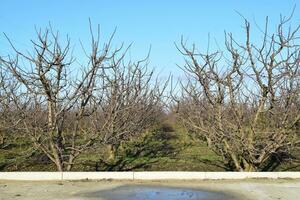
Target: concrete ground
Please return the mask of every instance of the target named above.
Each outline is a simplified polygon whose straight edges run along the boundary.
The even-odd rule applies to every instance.
[[[151,188],[173,188],[172,190],[167,191],[175,191],[174,188],[181,189],[181,191],[204,191],[204,193],[209,195],[192,197],[192,195],[184,197],[184,199],[221,199],[269,200],[274,199],[279,200],[296,200],[300,199],[300,180],[293,180],[251,179],[246,180],[222,180],[182,181],[98,181],[76,181],[50,182],[42,182],[4,181],[0,181],[0,200],[57,200],[89,200],[96,199],[100,200],[135,199],[143,199],[141,198],[135,198],[128,192],[141,192],[146,186]],[[174,196],[169,198],[162,195],[156,197],[151,193],[153,195],[146,199],[157,199],[162,200],[183,199]],[[139,188],[133,191],[132,188]],[[118,193],[119,189],[123,192]],[[129,189],[124,190],[124,187]],[[135,197],[139,195],[134,195]]]

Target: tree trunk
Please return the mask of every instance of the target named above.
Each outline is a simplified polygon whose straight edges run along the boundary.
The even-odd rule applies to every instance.
[[[240,161],[239,163],[238,156],[232,151],[231,151],[230,147],[227,141],[224,139],[225,148],[227,152],[230,156],[232,160],[237,171],[243,172],[244,171],[242,167],[241,166]]]
[[[5,138],[4,134],[0,134],[0,147],[3,147],[5,143]]]
[[[212,142],[211,138],[207,137],[206,136],[206,141],[209,148],[212,148]]]
[[[68,165],[67,163],[66,171],[71,171],[73,167],[74,163],[73,163],[75,159],[75,156],[71,155],[69,157]]]
[[[53,157],[54,157],[54,161],[58,171],[63,171],[63,160],[60,155],[58,151],[54,145],[52,140],[50,143],[50,145],[51,149]]]
[[[115,159],[115,153],[116,149],[115,149],[114,145],[108,145],[108,154],[107,161],[110,162],[112,161],[112,163]]]
[[[63,166],[62,162],[58,159],[56,159],[55,162],[56,167],[59,172],[62,172],[63,170]]]
[[[242,161],[243,161],[243,165],[244,171],[249,172],[256,172],[257,170],[257,168],[252,164],[248,162],[243,158]]]

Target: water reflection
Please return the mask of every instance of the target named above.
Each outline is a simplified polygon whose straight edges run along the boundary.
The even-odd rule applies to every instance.
[[[179,188],[168,187],[148,186],[138,186],[130,185],[128,186],[123,186],[115,188],[111,190],[105,190],[87,194],[83,195],[91,199],[95,199],[99,198],[109,200],[222,200],[234,199],[228,195],[221,193],[204,191],[191,189]]]

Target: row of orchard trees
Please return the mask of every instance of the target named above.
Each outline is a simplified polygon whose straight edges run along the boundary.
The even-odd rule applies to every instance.
[[[205,53],[197,52],[195,45],[190,48],[182,41],[179,50],[185,57],[185,64],[182,68],[188,78],[188,82],[182,83],[182,94],[175,98],[177,102],[176,110],[178,117],[190,131],[195,133],[207,142],[208,146],[223,158],[225,165],[230,169],[241,171],[249,171],[272,170],[281,162],[291,157],[291,151],[296,151],[299,147],[300,139],[300,50],[299,25],[295,28],[287,27],[291,18],[281,18],[275,33],[268,33],[268,19],[259,44],[252,43],[250,23],[245,19],[245,39],[243,43],[235,40],[231,33],[226,33],[225,43],[226,49],[222,52]]]
[[[300,121],[300,60],[299,25],[295,28],[286,27],[291,18],[281,18],[275,33],[269,33],[267,23],[260,44],[252,44],[250,23],[245,20],[245,42],[236,41],[231,33],[226,34],[224,51],[200,53],[194,45],[190,48],[182,41],[177,47],[185,59],[185,65],[181,66],[186,76],[175,88],[169,87],[169,81],[160,82],[147,67],[148,59],[133,62],[127,59],[128,48],[111,48],[114,33],[107,43],[100,46],[99,32],[95,35],[91,30],[91,52],[84,51],[89,61],[80,64],[81,68],[73,69],[75,60],[70,53],[71,44],[69,39],[62,42],[57,33],[50,28],[42,32],[38,31],[36,40],[32,42],[33,49],[28,53],[19,51],[9,39],[14,54],[2,56],[0,62],[0,143],[2,147],[6,145],[5,138],[10,137],[17,133],[29,138],[35,148],[46,155],[56,166],[58,171],[71,170],[80,154],[100,145],[108,145],[113,147],[152,128],[161,122],[161,118],[167,110],[175,115],[178,123],[185,127],[187,131],[206,141],[209,147],[222,157],[225,165],[229,170],[244,171],[272,170],[276,164],[292,157],[290,153],[299,147]],[[166,95],[171,101],[166,110]],[[79,76],[74,76],[74,71],[78,72]]]
[[[27,54],[19,51],[11,44],[16,53],[14,57],[10,55],[1,59],[1,134],[13,134],[13,132],[19,132],[30,138],[35,148],[44,153],[56,166],[58,171],[71,170],[75,163],[76,159],[80,154],[96,145],[117,145],[122,141],[139,134],[155,124],[161,111],[161,98],[164,87],[152,77],[154,72],[147,70],[147,59],[134,62],[124,60],[128,49],[121,48],[111,49],[112,38],[100,48],[98,34],[95,38],[92,33],[91,51],[88,55],[88,62],[82,65],[82,69],[71,69],[75,61],[70,54],[70,41],[68,40],[62,45],[57,34],[51,29],[47,29],[43,32],[37,32],[37,41],[32,41],[33,51]],[[79,77],[71,76],[74,70],[79,70]]]

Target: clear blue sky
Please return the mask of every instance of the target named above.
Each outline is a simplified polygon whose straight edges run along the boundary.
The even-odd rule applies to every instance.
[[[258,25],[263,25],[264,18],[269,15],[271,26],[278,21],[280,13],[286,15],[290,14],[294,6],[298,4],[296,8],[293,22],[300,23],[300,0],[253,0],[249,1],[237,0],[212,0],[208,1],[192,0],[154,0],[150,1],[134,0],[108,0],[104,1],[88,0],[83,1],[77,0],[1,0],[0,11],[0,23],[1,31],[7,34],[19,48],[28,48],[30,44],[29,40],[35,37],[35,32],[34,27],[45,27],[50,21],[54,28],[59,30],[62,35],[69,34],[74,45],[76,56],[81,56],[80,50],[79,39],[85,43],[89,40],[88,19],[89,17],[95,25],[100,24],[104,40],[117,26],[117,32],[114,44],[119,44],[123,41],[127,44],[134,42],[133,48],[130,53],[133,59],[140,58],[147,54],[149,46],[152,45],[151,60],[151,65],[167,74],[171,71],[176,74],[180,72],[175,65],[182,62],[182,57],[174,47],[174,42],[180,41],[180,36],[183,35],[191,42],[195,42],[199,47],[206,48],[208,36],[209,32],[212,42],[217,41],[223,44],[224,38],[224,30],[231,31],[238,38],[242,37],[242,29],[243,21],[236,11],[242,14],[252,22],[256,21]],[[9,45],[1,32],[0,38],[0,55],[5,55],[8,51]]]

